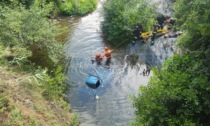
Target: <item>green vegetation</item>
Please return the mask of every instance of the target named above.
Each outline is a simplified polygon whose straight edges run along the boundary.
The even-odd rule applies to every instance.
[[[62,52],[62,48],[55,38],[60,34],[57,33],[63,33],[56,26],[56,21],[54,21],[50,22],[47,18],[48,15],[51,9],[51,5],[47,5],[43,8],[41,9],[38,5],[34,4],[35,5],[30,7],[32,8],[26,10],[23,6],[15,7],[11,8],[7,6],[0,6],[0,9],[2,13],[0,22],[1,24],[0,26],[1,34],[0,38],[2,43],[4,47],[9,47],[10,54],[7,55],[13,55],[15,58],[12,60],[20,64],[23,60],[27,61],[26,60],[27,57],[31,56],[29,60],[34,61],[36,60],[38,65],[42,65],[43,67],[47,67],[52,70],[54,66],[53,62],[54,63],[58,62],[59,57],[61,52]]]
[[[139,91],[138,95],[133,97],[133,104],[136,109],[136,113],[137,117],[133,124],[133,125],[144,126],[161,126],[165,125],[170,126],[206,126],[210,125],[210,106],[210,101],[209,97],[210,91],[210,74],[209,72],[210,68],[209,64],[210,60],[209,56],[210,54],[210,28],[210,14],[209,16],[210,8],[210,0],[205,1],[201,0],[200,1],[176,0],[174,7],[175,15],[178,20],[178,24],[180,28],[184,31],[184,34],[179,38],[178,43],[183,53],[174,55],[172,58],[166,61],[161,69],[154,69],[154,75],[147,86],[142,86]]]
[[[88,13],[93,11],[96,7],[97,3],[97,0],[66,0],[63,2],[59,2],[59,7],[62,13],[66,14],[67,15],[71,15],[73,14],[76,15],[74,14],[79,15],[84,15]]]
[[[33,126],[42,125],[60,125],[65,126],[70,125],[75,126],[79,125],[77,117],[70,112],[69,104],[64,100],[65,96],[65,91],[68,86],[64,83],[65,79],[62,68],[59,66],[59,62],[63,56],[62,55],[63,49],[62,42],[58,42],[56,39],[64,30],[60,29],[56,21],[48,19],[49,15],[53,8],[52,4],[43,4],[40,0],[35,0],[31,6],[27,7],[20,3],[10,2],[4,3],[0,5],[0,65],[0,124],[5,125],[35,125]],[[42,3],[42,6],[39,5]]]
[[[143,28],[144,31],[147,31],[152,30],[152,26],[157,16],[155,12],[154,7],[146,2],[146,0],[137,1],[119,0],[107,0],[104,5],[104,17],[105,19],[103,23],[102,22],[102,27],[103,33],[107,39],[112,44],[116,45],[123,41],[127,41],[128,42],[133,38],[133,34],[132,34],[135,29],[136,24],[141,24]]]
[[[17,6],[21,4],[25,5],[26,8],[29,9],[31,5],[32,5],[37,1],[39,2],[39,6],[42,7],[46,4],[45,3],[53,5],[53,9],[51,11],[50,16],[56,16],[56,14],[60,14],[59,13],[67,15],[83,15],[87,14],[91,12],[96,8],[98,0],[97,2],[97,0],[2,0],[0,3],[6,5],[10,5]]]
[[[78,121],[74,114],[70,113],[70,108],[68,103],[61,97],[61,93],[56,93],[51,96],[52,90],[57,92],[61,90],[61,89],[49,88],[50,85],[46,83],[51,82],[49,75],[47,75],[45,70],[40,69],[34,73],[30,73],[22,71],[19,67],[13,66],[0,66],[0,73],[1,77],[0,84],[1,88],[0,91],[0,122],[3,126],[16,125],[22,125],[33,126],[44,125],[49,126],[53,125],[72,126],[78,126]],[[47,93],[45,92],[50,92],[49,95],[42,95]]]

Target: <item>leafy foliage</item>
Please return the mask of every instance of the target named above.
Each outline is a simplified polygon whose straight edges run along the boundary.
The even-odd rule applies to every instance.
[[[71,125],[69,126],[79,126],[78,116],[74,114],[73,116],[72,114],[71,121]]]
[[[192,53],[197,57],[199,57],[199,61],[196,61],[192,58],[195,62],[201,62],[203,63],[199,70],[195,73],[199,73],[202,74],[207,77],[209,81],[210,79],[210,75],[208,71],[210,70],[210,66],[209,65],[210,59],[208,58],[210,54],[210,14],[210,10],[209,5],[210,7],[210,1],[208,0],[198,0],[192,1],[188,4],[185,6],[178,6],[190,2],[186,0],[177,0],[174,7],[176,11],[175,12],[179,22],[178,23],[184,32],[185,33],[178,41],[180,46],[185,53]]]
[[[210,28],[210,17],[209,12],[210,14],[210,7],[209,9],[210,3],[210,1],[208,0],[200,0],[190,1],[190,2],[187,0],[177,0],[175,3],[174,7],[175,11],[176,9],[175,14],[178,19],[178,23],[181,27],[186,33],[186,36],[180,40],[180,43],[181,47],[185,48],[186,47],[193,51],[194,50],[200,50],[204,49],[205,50],[209,48]],[[179,6],[181,5],[186,5],[184,6]],[[185,39],[187,36],[187,40]]]
[[[41,0],[34,0],[33,5],[26,9],[26,7],[21,4],[20,0],[17,1],[11,0],[10,3],[0,4],[0,53],[0,58],[1,66],[5,65],[8,70],[1,70],[1,76],[0,82],[6,85],[4,89],[1,84],[0,95],[0,124],[5,125],[69,125],[71,124],[70,120],[69,105],[64,99],[64,91],[67,89],[65,84],[63,83],[65,79],[62,73],[63,73],[62,68],[58,67],[55,71],[54,69],[44,70],[38,66],[38,69],[28,62],[29,57],[33,58],[35,57],[39,59],[38,62],[43,63],[45,59],[49,59],[51,64],[57,63],[62,53],[62,43],[58,43],[55,38],[63,31],[57,27],[57,21],[47,19],[53,7],[52,3],[46,4]],[[4,59],[8,54],[13,56],[11,61],[9,63]],[[22,68],[27,69],[27,72],[17,67],[11,67],[10,64],[18,64]],[[77,119],[72,119],[74,124],[76,124]],[[40,113],[41,111],[41,115],[46,118],[40,119]],[[11,68],[12,77],[8,72]],[[49,63],[44,65],[49,68]],[[46,100],[41,96],[45,96]],[[33,114],[29,112],[33,110]],[[48,55],[42,55],[43,53]],[[60,113],[55,115],[54,113]],[[18,102],[16,102],[18,98]],[[26,1],[28,0],[21,0]]]
[[[132,33],[135,28],[136,23],[137,24],[141,24],[142,25],[144,30],[147,31],[152,29],[152,25],[157,15],[154,10],[153,6],[147,3],[146,0],[136,1],[118,0],[112,1],[114,0],[107,0],[104,5],[104,17],[105,19],[102,25],[103,34],[107,36],[108,41],[112,41],[110,42],[115,45],[123,41],[130,41],[127,39],[131,39],[133,37]]]
[[[19,5],[22,4],[26,6],[26,8],[28,8],[33,4],[35,0],[1,0],[0,3],[1,4],[7,6],[14,7]]]
[[[38,79],[37,80],[41,83],[41,87],[42,86],[44,90],[43,91],[43,95],[48,99],[55,99],[60,97],[58,96],[63,96],[64,93],[67,88],[67,86],[63,83],[65,79],[65,77],[64,77],[62,72],[63,72],[61,67],[58,67],[55,71],[53,77],[52,77],[47,74],[47,70],[43,70],[39,69],[37,70],[34,77]]]
[[[57,63],[61,55],[62,51],[62,45],[57,42],[55,38],[62,32],[57,26],[55,21],[50,21],[47,17],[52,8],[51,4],[45,5],[40,8],[40,1],[36,0],[33,6],[30,7],[30,9],[26,9],[21,5],[15,8],[11,8],[8,6],[0,6],[1,15],[0,26],[0,37],[1,45],[0,47],[6,50],[5,47],[8,47],[8,52],[14,54],[14,58],[10,63],[14,64],[18,64],[20,68],[25,67],[27,62],[29,58],[32,62],[35,58],[43,67],[48,67],[50,72],[46,73],[47,71],[40,72],[42,74],[35,74],[35,77],[40,79],[43,86],[45,90],[44,91],[48,98],[56,98],[56,96],[63,95],[64,87],[63,83],[64,79],[60,66],[56,71],[49,66]],[[29,68],[32,73],[35,70],[32,66]],[[50,60],[48,64],[44,60]],[[47,75],[50,73],[51,76]]]
[[[20,5],[20,6],[13,9],[7,6],[0,6],[1,15],[0,16],[1,17],[0,24],[0,32],[1,30],[0,40],[4,45],[5,47],[9,46],[13,48],[18,48],[16,51],[16,59],[28,58],[26,57],[29,53],[27,51],[31,51],[32,56],[37,55],[37,50],[34,49],[36,48],[41,52],[42,50],[46,50],[50,60],[55,63],[56,63],[58,58],[60,57],[61,53],[62,46],[59,45],[55,38],[60,33],[62,33],[60,29],[56,26],[56,21],[48,21],[47,17],[53,6],[49,5],[44,6],[46,7],[40,8],[39,6],[39,2],[35,2],[33,6],[28,10],[24,8],[24,7]],[[27,50],[25,51],[19,49],[26,48]],[[42,57],[42,54],[41,56],[38,57]]]
[[[195,62],[191,60],[191,58],[200,59],[194,55],[190,55],[182,56],[176,55],[171,59],[166,62],[160,72],[158,72],[158,69],[155,69],[155,75],[151,79],[149,84],[145,87],[140,87],[140,92],[137,97],[134,97],[134,107],[137,107],[136,113],[138,116],[137,123],[141,124],[152,125],[160,125],[158,126],[167,125],[184,125],[195,124],[200,125],[205,123],[209,124],[210,122],[204,120],[210,117],[208,107],[210,102],[208,96],[209,92],[209,83],[207,77],[197,72],[202,65],[202,62]]]
[[[67,0],[64,2],[60,1],[59,4],[59,6],[61,10],[61,12],[67,15],[71,15],[73,14],[80,15],[84,15],[92,11],[96,8],[97,2],[97,0]]]
[[[148,85],[141,87],[138,95],[133,97],[134,104],[133,104],[136,109],[136,113],[137,117],[133,125],[143,125],[154,126],[152,125],[160,126],[164,125],[175,126],[206,126],[210,125],[210,112],[209,110],[210,102],[209,98],[210,90],[209,58],[208,58],[210,54],[209,45],[210,32],[209,29],[210,24],[209,15],[210,10],[209,6],[210,2],[209,0],[196,0],[192,1],[186,0],[176,0],[174,8],[175,10],[175,15],[178,20],[178,24],[180,28],[184,31],[184,34],[180,37],[178,41],[179,45],[182,49],[183,53],[178,55],[173,56],[172,58],[165,62],[161,70],[155,69],[154,71],[154,75],[151,79]]]
[[[45,6],[46,2],[48,4],[52,4],[53,6],[53,10],[51,10],[50,14],[53,14],[50,16],[54,16],[60,12],[63,14],[68,15],[83,15],[87,14],[91,12],[96,8],[97,4],[98,1],[96,0],[2,0],[0,3],[1,4],[5,6],[15,7],[20,5],[24,5],[26,7],[24,8],[30,9],[30,8],[34,3],[38,2],[40,7],[41,7]]]

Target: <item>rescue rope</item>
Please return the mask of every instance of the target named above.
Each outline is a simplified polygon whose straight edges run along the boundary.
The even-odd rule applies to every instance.
[[[126,39],[120,43],[113,49],[112,48],[112,52],[118,48],[119,46],[125,42],[127,42],[125,41],[129,39]]]

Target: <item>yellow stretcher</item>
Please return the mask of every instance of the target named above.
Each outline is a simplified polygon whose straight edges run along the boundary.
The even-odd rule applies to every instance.
[[[143,39],[147,39],[153,35],[152,31],[150,31],[146,32],[141,33],[141,35],[140,35]],[[168,33],[170,31],[167,29],[158,29],[156,35],[157,36],[161,36]]]
[[[152,32],[150,31],[148,32],[144,32],[140,34],[142,35],[140,35],[143,39],[147,39],[152,36]]]
[[[157,32],[156,36],[161,36],[166,34],[170,31],[167,29],[158,29]]]
[[[144,32],[140,34],[140,37],[144,39],[142,40],[146,43],[151,40],[148,40],[152,37],[153,33],[152,31],[147,31],[149,32]],[[156,33],[156,37],[158,37],[166,34],[170,31],[168,29],[158,29]]]

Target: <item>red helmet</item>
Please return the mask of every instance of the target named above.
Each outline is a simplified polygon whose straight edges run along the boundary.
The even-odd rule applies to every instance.
[[[106,47],[104,47],[105,52],[107,50],[109,49]]]
[[[100,54],[96,54],[96,56],[100,56]]]

